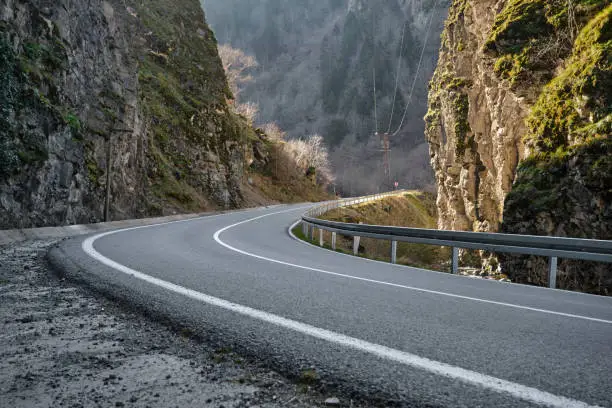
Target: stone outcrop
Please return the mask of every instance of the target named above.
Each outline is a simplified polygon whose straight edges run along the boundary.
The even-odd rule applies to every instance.
[[[493,71],[493,61],[484,55],[483,46],[494,21],[499,1],[493,0],[483,1],[455,1],[450,10],[446,28],[443,34],[439,64],[430,86],[430,108],[426,117],[427,131],[432,166],[435,172],[438,191],[439,228],[457,230],[497,231],[501,223],[505,196],[511,188],[516,167],[525,154],[525,149],[522,141],[526,128],[524,121],[528,113],[528,104],[499,80]]]
[[[612,123],[610,96],[602,91],[612,83],[610,60],[611,7],[605,1],[483,0],[454,0],[442,38],[439,64],[430,85],[429,111],[426,117],[426,134],[438,189],[439,229],[489,231],[604,239],[611,239],[610,146]],[[559,269],[559,287],[605,294],[612,292],[612,267],[562,260]],[[546,284],[546,259],[534,257],[501,256],[502,268],[514,281],[536,284]]]
[[[107,170],[110,166],[110,213],[112,220],[211,208],[240,206],[243,200],[241,185],[245,162],[253,140],[262,140],[243,120],[231,112],[226,101],[231,96],[218,54],[214,35],[205,22],[198,0],[154,0],[145,2],[110,0],[75,1],[65,0],[0,0],[0,228],[28,227],[93,222],[102,220],[107,192]],[[263,157],[260,144],[256,156]]]

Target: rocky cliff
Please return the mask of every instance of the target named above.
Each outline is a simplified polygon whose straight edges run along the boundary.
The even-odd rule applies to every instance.
[[[217,50],[216,40],[206,22],[198,0],[167,1],[103,0],[80,1],[66,0],[0,0],[0,223],[0,228],[71,224],[99,221],[104,215],[106,196],[110,198],[109,212],[112,219],[127,218],[224,207],[236,207],[245,204],[245,167],[257,160],[266,165],[266,141],[229,109],[227,101],[231,96]]]
[[[612,23],[610,19],[612,8],[606,0],[454,0],[443,35],[438,67],[430,84],[429,111],[426,117],[426,133],[437,184],[440,228],[611,239],[612,212],[610,147],[612,131],[612,107],[609,90],[612,86]],[[563,260],[559,269],[559,287],[609,294],[612,290],[612,269],[607,265],[596,265]],[[538,284],[546,283],[546,260],[533,257],[502,256],[502,269],[515,281]]]

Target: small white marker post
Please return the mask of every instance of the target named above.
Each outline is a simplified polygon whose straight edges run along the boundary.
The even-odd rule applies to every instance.
[[[336,232],[332,232],[332,236],[331,240],[332,250],[336,251]]]
[[[393,240],[392,242],[391,240],[391,262],[392,264],[396,264],[397,262],[397,241]]]
[[[452,247],[452,260],[451,273],[454,274],[458,274],[459,262],[459,248],[455,247]]]
[[[353,253],[356,257],[358,254],[359,247],[360,241],[360,237],[358,236],[354,236],[353,239]],[[363,224],[364,223],[360,221],[359,224]]]
[[[358,236],[354,236],[353,239],[353,253],[356,257],[358,255],[358,251],[360,242],[360,237]]]
[[[319,244],[322,248],[324,244],[324,230],[320,228],[319,231]]]
[[[556,288],[557,266],[557,257],[552,256],[554,257],[550,257],[549,264],[549,288]]]

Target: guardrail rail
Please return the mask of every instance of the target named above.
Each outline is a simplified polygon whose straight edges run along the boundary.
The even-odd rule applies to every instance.
[[[304,235],[313,241],[315,234],[315,229],[319,229],[319,245],[323,246],[323,231],[332,232],[331,249],[336,250],[336,234],[357,237],[365,237],[391,241],[390,262],[396,264],[397,242],[405,242],[452,247],[451,273],[457,274],[459,266],[459,248],[544,256],[549,257],[548,280],[550,288],[556,288],[557,263],[559,258],[565,258],[612,263],[612,241],[604,240],[509,234],[462,231],[436,230],[428,229],[347,223],[323,220],[318,217],[333,209],[369,202],[407,192],[403,190],[361,197],[344,199],[315,206],[305,213],[301,218]],[[358,240],[357,245],[353,245],[353,252],[357,256]]]

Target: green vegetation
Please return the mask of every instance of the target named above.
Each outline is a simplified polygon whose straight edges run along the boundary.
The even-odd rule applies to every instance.
[[[507,79],[513,88],[530,89],[530,95],[537,95],[537,89],[552,79],[554,69],[571,51],[577,28],[582,27],[609,2],[602,0],[574,0],[569,3],[565,0],[510,0],[502,11],[496,17],[493,27],[484,48],[497,58],[494,69],[500,78]]]
[[[100,185],[100,179],[104,174],[104,170],[98,167],[97,163],[96,163],[91,154],[86,158],[86,163],[87,175],[89,180],[91,184],[95,186]]]
[[[503,232],[540,235],[552,234],[580,238],[610,240],[609,204],[612,200],[612,140],[609,138],[591,139],[582,144],[552,153],[542,153],[532,156],[520,164],[513,189],[505,199]],[[558,288],[576,290],[603,295],[612,295],[611,269],[609,264],[565,260],[561,261]],[[546,262],[528,257],[504,256],[501,259],[503,267],[514,281],[522,283],[546,284]]]
[[[497,59],[494,66],[494,72],[500,77],[509,81],[509,82],[512,87],[518,84],[524,77],[525,72],[524,68],[528,63],[528,54],[531,48],[527,47],[519,54],[506,54]]]
[[[471,130],[468,119],[469,107],[469,101],[467,93],[457,92],[451,93],[451,101],[453,105],[454,111],[455,127],[454,127],[456,139],[456,151],[455,153],[457,157],[462,157],[468,144],[467,135]]]
[[[48,154],[47,150],[38,146],[33,146],[35,149],[31,149],[17,152],[17,155],[23,164],[31,164],[43,162],[48,159]]]
[[[11,129],[10,116],[11,109],[15,103],[19,90],[16,73],[16,63],[15,54],[3,37],[0,36],[0,82],[2,85],[0,88],[0,178],[8,176],[17,169],[19,162],[16,149],[13,141],[9,139],[9,133]]]
[[[527,121],[529,129],[527,140],[537,151],[551,153],[586,141],[591,138],[607,138],[612,134],[612,72],[612,6],[608,6],[583,29],[576,40],[573,52],[561,73],[544,88]]]
[[[25,38],[20,47],[15,48],[9,39],[10,27],[5,23],[0,23],[0,88],[0,177],[6,177],[16,172],[23,165],[37,166],[48,159],[47,145],[45,135],[25,125],[24,115],[31,116],[35,113],[41,113],[55,121],[67,123],[76,135],[80,134],[81,126],[80,122],[74,113],[61,103],[56,85],[56,76],[67,67],[67,56],[65,47],[56,30],[51,28],[44,22],[40,21],[41,25],[37,26],[33,38],[38,38],[37,42]]]
[[[543,87],[527,119],[528,132],[524,140],[533,153],[519,165],[513,187],[505,201],[502,231],[512,233],[568,235],[582,238],[611,239],[609,232],[609,211],[606,206],[612,199],[612,96],[609,91],[612,87],[612,4],[603,9],[599,0],[578,3],[593,10],[601,10],[583,25],[556,76]],[[608,295],[612,289],[609,277],[610,269],[600,265],[586,265],[580,261],[563,261],[558,287]],[[509,271],[513,281],[542,283],[546,281],[545,267],[538,268],[530,266],[534,261],[519,257],[504,256],[502,260],[503,267]],[[555,13],[552,20],[549,12],[548,17],[551,25],[557,27],[567,20],[567,13]]]
[[[206,198],[213,192],[205,174],[193,171],[206,166],[229,166],[234,151],[238,152],[241,145],[247,145],[257,137],[244,118],[230,112],[226,100],[232,97],[217,49],[217,43],[213,33],[206,25],[198,2],[182,0],[169,9],[166,3],[158,1],[144,3],[131,2],[146,30],[151,31],[139,72],[140,96],[143,108],[150,122],[151,145],[148,152],[154,196],[180,208],[193,209],[206,207]],[[203,163],[200,152],[210,152],[219,158],[219,163]]]
[[[64,115],[64,120],[66,124],[68,124],[71,129],[72,129],[73,133],[78,134],[80,133],[82,129],[82,125],[80,119],[73,112],[69,112]]]
[[[462,20],[467,10],[470,6],[467,0],[455,0],[450,7],[448,17],[445,24],[447,28],[455,24],[459,21]]]
[[[425,117],[426,127],[428,133],[437,131],[441,125],[441,100],[443,98],[451,103],[456,141],[456,149],[455,153],[457,157],[461,157],[470,145],[470,140],[474,139],[470,136],[471,130],[468,118],[469,112],[469,100],[466,88],[472,87],[472,81],[466,78],[456,76],[452,67],[448,66],[443,68],[439,66],[430,83],[430,93],[429,110]]]
[[[547,12],[555,1],[543,0],[510,0],[502,11],[497,15],[490,35],[485,45],[487,49],[496,51],[501,54],[509,54],[519,52],[528,44],[532,38],[546,35],[552,32],[553,28],[550,24],[547,18]]]
[[[317,383],[319,379],[318,375],[314,369],[306,369],[301,372],[299,379],[299,383],[302,384],[309,385],[313,385]]]
[[[226,102],[234,98],[227,84],[225,71],[217,52],[217,44],[213,34],[205,24],[197,3],[190,0],[182,0],[170,11],[161,0],[143,5],[133,2],[146,29],[152,31],[149,48],[154,51],[146,54],[139,70],[140,95],[145,112],[150,119],[151,144],[147,154],[151,165],[150,176],[153,195],[167,204],[189,210],[210,207],[207,197],[219,191],[209,191],[214,180],[210,180],[210,175],[197,170],[203,167],[225,175],[229,188],[236,192],[241,191],[230,183],[250,182],[258,191],[243,186],[242,191],[246,191],[244,200],[252,199],[257,202],[272,200],[287,202],[304,201],[317,201],[326,197],[326,193],[288,165],[279,146],[260,137],[244,117],[236,113]],[[264,168],[250,168],[244,163],[242,169],[234,168],[246,160],[256,143],[270,159]],[[228,205],[237,206],[239,197],[230,196]],[[284,170],[282,180],[278,177],[279,169]],[[242,172],[235,175],[229,172]]]

